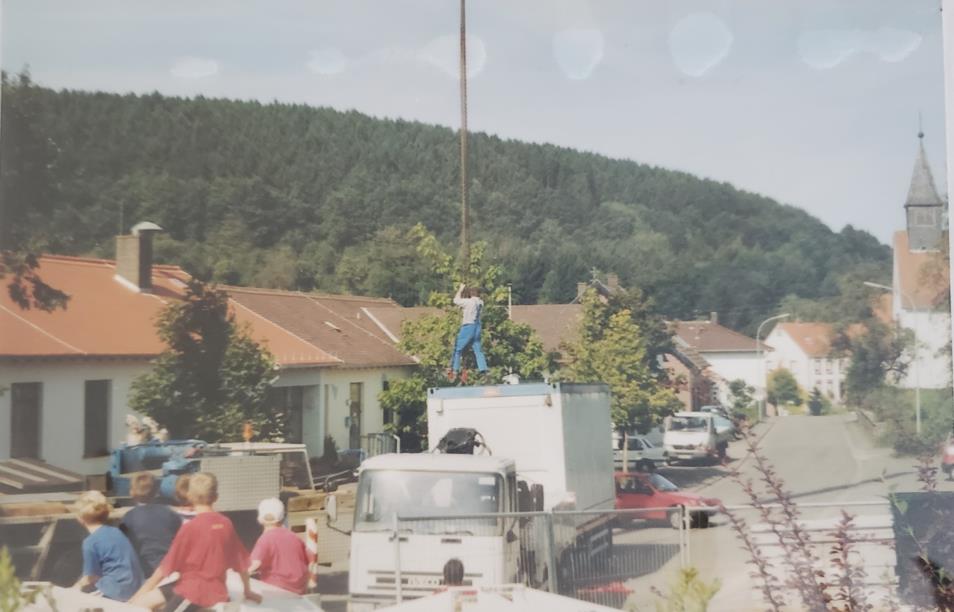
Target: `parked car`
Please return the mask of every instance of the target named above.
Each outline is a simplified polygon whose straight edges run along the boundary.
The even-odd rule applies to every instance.
[[[632,435],[626,437],[627,445],[626,453],[623,449],[623,436],[615,435],[613,439],[614,469],[618,471],[637,471],[650,472],[654,471],[657,465],[666,463],[666,456],[665,449],[652,443],[646,436]],[[625,454],[628,465],[623,467],[624,455]]]
[[[714,498],[708,498],[694,493],[682,491],[673,483],[658,473],[616,473],[616,509],[632,509],[653,508],[643,513],[634,513],[630,515],[620,515],[620,523],[630,523],[636,519],[652,521],[666,521],[674,528],[679,528],[683,508],[690,508],[691,526],[704,528],[708,526],[710,517],[718,511],[714,509],[721,506],[721,500]],[[696,507],[708,509],[692,511]]]
[[[698,412],[708,412],[719,415],[727,419],[730,419],[730,416],[726,408],[720,405],[707,405],[699,408]]]

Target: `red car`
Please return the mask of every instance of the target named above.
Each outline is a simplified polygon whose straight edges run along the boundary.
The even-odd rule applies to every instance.
[[[712,509],[693,511],[694,507],[716,508],[721,506],[721,500],[708,498],[692,493],[680,491],[676,485],[657,473],[630,473],[616,473],[616,509],[631,509],[654,508],[645,512],[619,515],[620,522],[625,524],[637,519],[656,521],[667,521],[678,530],[681,519],[682,508],[687,507],[690,512],[692,527],[708,527],[709,517],[718,511]]]

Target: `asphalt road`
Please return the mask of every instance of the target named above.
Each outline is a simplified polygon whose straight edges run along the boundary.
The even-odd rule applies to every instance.
[[[845,512],[855,516],[854,534],[869,541],[859,545],[858,555],[864,562],[872,592],[883,593],[893,579],[894,554],[889,545],[892,536],[888,495],[892,491],[912,491],[921,489],[915,459],[894,456],[890,449],[878,448],[851,414],[819,417],[797,416],[780,417],[755,429],[763,455],[782,479],[793,500],[801,505],[802,518],[816,545],[816,556],[827,559],[833,540],[830,533]],[[740,541],[725,517],[718,517],[711,528],[691,531],[688,556],[705,580],[719,579],[722,584],[710,610],[733,610],[766,609],[750,573],[749,554],[741,548]],[[759,480],[755,459],[747,453],[742,442],[735,442],[730,449],[730,460],[726,466],[664,468],[661,472],[681,487],[721,499],[726,506],[747,505],[751,501],[730,473],[735,469],[742,480]],[[775,567],[773,571],[778,577],[787,574],[784,556],[768,526],[753,510],[738,509],[734,514],[747,522],[748,530]],[[679,555],[674,556],[657,571],[625,583],[635,591],[642,609],[653,609],[649,586],[664,591],[679,565]],[[617,540],[667,539],[661,528],[621,534]],[[938,489],[954,491],[954,484],[941,478]],[[760,493],[760,499],[772,500],[774,496]]]

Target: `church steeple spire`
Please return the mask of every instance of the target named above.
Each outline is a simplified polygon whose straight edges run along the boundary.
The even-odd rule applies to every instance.
[[[906,202],[904,206],[906,213],[909,248],[913,251],[938,250],[940,247],[942,237],[944,204],[937,190],[924,147],[924,135],[919,116],[918,151]]]

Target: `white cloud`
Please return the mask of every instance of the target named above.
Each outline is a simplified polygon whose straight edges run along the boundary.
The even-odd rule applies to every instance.
[[[596,29],[566,29],[553,34],[553,53],[558,65],[566,76],[571,79],[580,80],[588,78],[601,61],[603,57],[604,43],[602,32]]]
[[[883,27],[872,31],[852,30],[814,30],[801,33],[798,38],[797,47],[799,55],[804,62],[814,68],[824,70],[834,68],[855,54],[865,52],[875,55],[884,61],[892,63],[902,61],[920,46],[922,38],[919,34],[909,31]]]
[[[320,75],[334,75],[339,74],[346,69],[348,61],[344,54],[339,49],[332,47],[321,48],[310,52],[310,59],[306,64],[309,70]]]
[[[436,67],[449,76],[455,78],[459,77],[459,36],[453,35],[445,35],[432,40],[417,53],[417,59]],[[482,39],[472,35],[467,35],[466,39],[467,51],[467,78],[473,78],[480,74],[485,66],[487,58],[486,48]]]
[[[211,59],[195,57],[182,57],[175,62],[169,72],[175,77],[187,79],[199,79],[215,75],[219,72],[219,65],[217,61]]]
[[[733,35],[723,21],[713,14],[706,12],[700,12],[689,15],[678,22],[670,32],[669,41],[671,56],[677,68],[682,72],[693,77],[700,77],[718,64],[729,54],[733,41]]]

